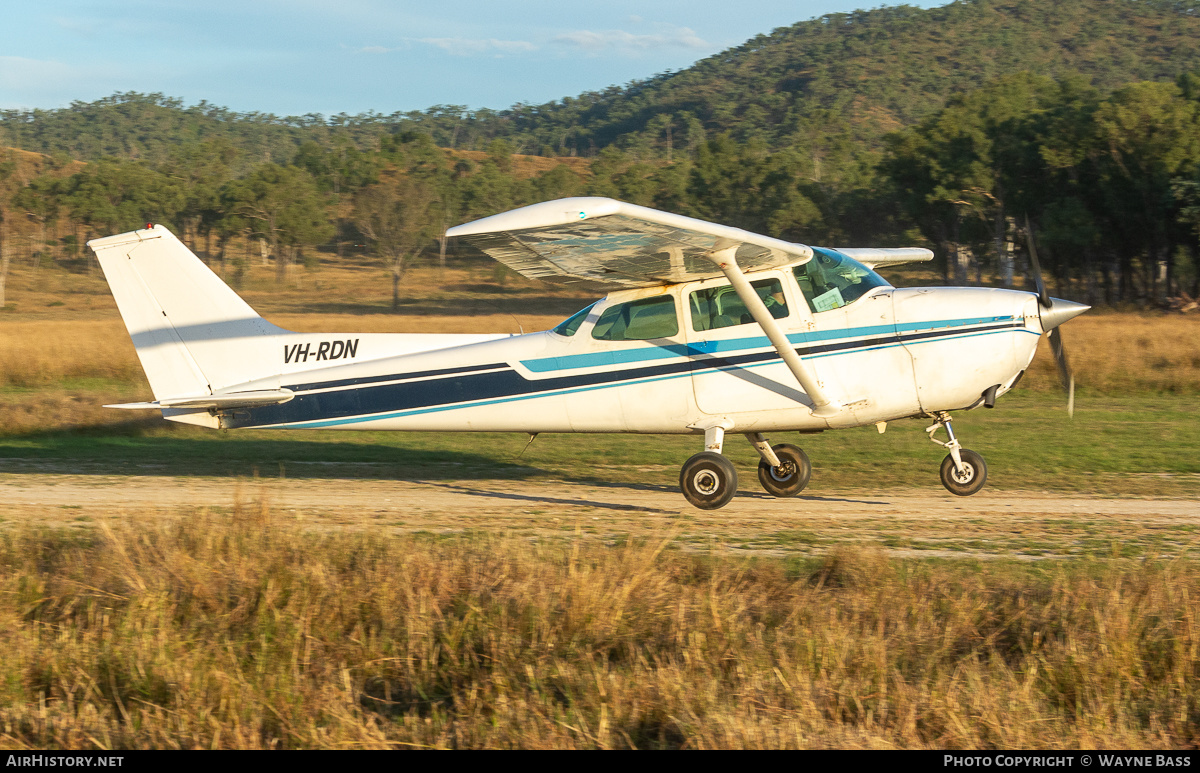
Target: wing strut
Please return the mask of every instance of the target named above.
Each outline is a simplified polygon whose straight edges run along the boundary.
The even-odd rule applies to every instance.
[[[812,414],[820,418],[829,418],[838,414],[842,407],[829,397],[819,383],[814,372],[797,353],[764,304],[745,277],[734,257],[738,246],[732,246],[709,253],[707,257],[721,269],[755,321],[765,333],[784,362],[813,402]]]

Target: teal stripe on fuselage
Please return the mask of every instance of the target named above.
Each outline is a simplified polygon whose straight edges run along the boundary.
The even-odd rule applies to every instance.
[[[771,346],[769,339],[764,335],[731,339],[706,341],[693,344],[672,344],[661,346],[647,346],[627,349],[519,361],[523,367],[534,373],[541,373],[624,364],[698,355],[709,355]],[[846,338],[846,339],[945,328],[961,327],[998,322],[1012,321],[1016,318],[1011,315],[886,325],[874,325],[836,330],[799,332],[787,335],[789,342],[799,345]]]

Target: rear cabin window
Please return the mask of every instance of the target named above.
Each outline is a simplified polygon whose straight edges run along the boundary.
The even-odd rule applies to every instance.
[[[675,336],[679,332],[675,301],[672,296],[663,295],[614,305],[603,311],[592,330],[592,337],[599,340],[613,341],[642,340]]]
[[[839,308],[854,302],[875,287],[889,286],[886,280],[870,269],[845,255],[833,251],[816,248],[812,259],[794,269],[794,274],[801,291],[812,312],[817,313]]]
[[[689,295],[689,306],[693,329],[699,332],[745,324],[753,322],[752,316],[732,286],[725,285],[697,290]],[[788,316],[788,310],[783,294],[781,282],[777,279],[753,281],[751,285],[775,320]]]

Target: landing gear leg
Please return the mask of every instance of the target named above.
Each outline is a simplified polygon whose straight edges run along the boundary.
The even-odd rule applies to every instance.
[[[811,465],[807,456],[803,450],[793,445],[787,444],[770,445],[762,434],[755,433],[745,435],[762,457],[758,467],[758,475],[760,483],[769,494],[778,497],[789,497],[798,495],[807,485],[811,477]]]
[[[960,496],[970,496],[979,491],[986,483],[987,467],[981,455],[968,449],[963,448],[953,432],[950,415],[944,411],[934,415],[938,422],[926,429],[931,441],[947,448],[949,453],[942,463],[940,471],[941,480],[945,488],[953,494]],[[934,436],[938,429],[943,427],[947,430],[948,442],[939,441]]]
[[[690,457],[682,468],[680,475],[680,485],[682,492],[689,503],[698,508],[708,510],[721,508],[733,498],[737,488],[737,474],[733,464],[720,453],[723,445],[724,427],[717,426],[705,429],[705,445],[707,450]]]

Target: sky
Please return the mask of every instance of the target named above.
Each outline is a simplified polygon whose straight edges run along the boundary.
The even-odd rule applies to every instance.
[[[873,6],[870,0],[616,0],[583,4],[552,0],[455,0],[451,2],[397,0],[0,0],[4,20],[0,30],[0,108],[58,108],[76,101],[92,101],[120,91],[159,92],[191,104],[203,100],[238,111],[295,115],[409,111],[441,104],[500,109],[519,103],[538,104],[678,69],[765,32],[828,13]],[[909,4],[928,7],[945,3],[911,0]]]

